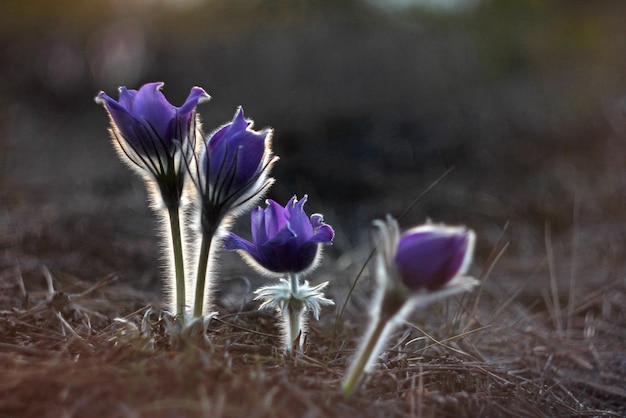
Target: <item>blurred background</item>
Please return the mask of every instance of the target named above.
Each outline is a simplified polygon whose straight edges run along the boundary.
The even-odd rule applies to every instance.
[[[207,132],[230,120],[240,104],[257,128],[274,127],[274,150],[281,158],[273,173],[277,181],[269,196],[283,203],[293,195],[309,194],[308,211],[321,212],[337,232],[335,244],[328,252],[333,274],[360,265],[369,247],[369,223],[388,213],[398,216],[447,169],[455,169],[401,220],[404,228],[427,220],[466,224],[478,232],[478,270],[502,234],[511,244],[498,266],[497,279],[503,283],[530,280],[546,283],[546,232],[550,236],[559,278],[565,280],[577,271],[579,283],[597,284],[624,276],[626,253],[626,38],[626,2],[619,0],[440,0],[270,0],[112,0],[99,2],[68,0],[4,0],[0,20],[0,247],[4,252],[1,268],[39,263],[89,279],[115,271],[140,287],[158,286],[159,277],[153,217],[146,205],[143,183],[119,162],[108,139],[106,113],[93,99],[101,89],[116,99],[118,85],[136,88],[148,81],[165,81],[164,93],[174,105],[181,106],[193,84],[204,87],[213,99],[199,108]],[[249,217],[243,216],[236,227],[246,229]]]

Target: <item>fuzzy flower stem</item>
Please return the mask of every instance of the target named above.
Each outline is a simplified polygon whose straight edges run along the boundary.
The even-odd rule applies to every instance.
[[[287,307],[287,322],[288,322],[287,326],[289,330],[288,338],[289,340],[289,349],[294,349],[299,350],[300,345],[297,341],[301,331],[300,322],[302,307],[300,303],[296,299],[291,299]]]
[[[194,306],[193,315],[195,317],[200,317],[203,313],[206,279],[207,270],[213,237],[216,229],[202,234],[201,244],[199,256],[196,285]]]
[[[353,392],[365,369],[373,360],[379,352],[379,348],[384,339],[383,336],[389,329],[392,325],[391,319],[378,314],[376,321],[367,334],[364,341],[347,374],[342,384],[342,392],[344,396],[348,396]]]
[[[172,205],[168,210],[171,232],[173,249],[176,284],[176,316],[180,321],[184,321],[184,313],[186,308],[185,293],[185,279],[183,255],[181,233],[179,215],[179,207],[176,205]]]
[[[304,307],[300,300],[297,299],[293,296],[297,294],[299,287],[298,277],[296,273],[290,271],[289,276],[289,281],[292,295],[287,304],[287,317],[286,315],[287,327],[288,349],[299,349],[299,343],[298,347],[294,347],[294,344],[300,335],[301,331],[301,325],[302,311]]]

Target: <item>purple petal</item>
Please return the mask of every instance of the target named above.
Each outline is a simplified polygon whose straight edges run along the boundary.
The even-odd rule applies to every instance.
[[[209,176],[212,182],[224,182],[228,184],[225,194],[230,195],[246,188],[249,184],[253,183],[262,166],[266,152],[266,139],[271,131],[258,132],[248,129],[251,122],[244,120],[243,109],[240,107],[232,122],[222,127],[211,136],[208,143],[210,167],[203,166],[210,171]]]
[[[266,236],[270,238],[275,235],[285,227],[287,223],[287,220],[284,213],[284,208],[279,204],[271,199],[267,200],[268,207],[266,208],[264,213],[265,217],[265,228]]]
[[[398,244],[395,260],[400,276],[407,287],[414,290],[422,288],[433,290],[441,287],[456,276],[463,263],[468,247],[469,239],[467,233],[448,233],[444,231],[430,229],[425,231],[409,231],[402,236]]]
[[[242,250],[247,252],[257,259],[258,253],[256,248],[253,244],[246,240],[231,232],[229,232],[223,239],[224,248],[227,250]]]
[[[245,130],[250,126],[252,125],[252,122],[245,119],[243,107],[240,106],[237,111],[234,118],[233,117],[232,128],[235,131],[241,131]]]
[[[103,92],[100,92],[95,101],[104,105],[112,118],[115,125],[119,130],[124,138],[132,144],[134,148],[141,149],[140,144],[141,140],[137,136],[137,126],[139,123],[129,112],[126,107],[114,100]]]
[[[129,113],[132,113],[133,106],[133,102],[137,93],[137,90],[128,90],[125,86],[119,87],[119,104],[125,108]]]
[[[245,131],[250,123],[245,120],[243,114],[243,109],[241,106],[237,111],[232,121],[224,125],[211,134],[208,142],[210,151],[212,153],[219,147],[221,147],[225,137],[231,137],[238,132],[242,132]]]
[[[308,241],[313,235],[314,231],[308,216],[304,211],[303,206],[306,202],[309,196],[305,195],[301,200],[296,202],[296,197],[295,196],[290,200],[285,209],[286,215],[290,228],[294,231],[298,241],[301,245]]]
[[[179,115],[184,114],[189,114],[193,112],[196,108],[198,104],[210,99],[210,97],[205,90],[200,87],[193,87],[190,92],[185,102],[179,109]]]
[[[160,82],[144,84],[137,92],[132,103],[132,108],[131,113],[135,118],[155,130],[157,135],[164,141],[171,141],[173,132],[171,123],[176,114],[176,108],[171,105],[160,90],[164,83]]]
[[[330,244],[334,237],[334,231],[330,225],[324,224],[319,227],[316,233],[308,241],[313,242],[324,244]]]
[[[323,223],[323,216],[320,214],[316,214],[318,213],[311,215],[310,220],[311,224],[314,229],[320,227]]]
[[[215,150],[219,148],[222,142],[224,137],[229,130],[231,124],[229,123],[219,128],[209,136],[207,143],[209,144],[207,146],[210,154],[212,155],[215,151]]]
[[[291,240],[297,236],[292,230],[287,227],[285,227],[272,237],[264,243],[262,245],[280,246],[284,246]]]

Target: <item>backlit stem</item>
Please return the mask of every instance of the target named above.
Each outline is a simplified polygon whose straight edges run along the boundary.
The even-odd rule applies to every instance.
[[[388,318],[377,315],[376,321],[370,328],[344,380],[342,384],[342,392],[344,396],[348,396],[353,392],[363,373],[367,366],[371,364],[377,357],[381,349],[385,339],[386,334],[389,332],[393,325],[393,321]]]
[[[185,283],[184,262],[179,215],[179,206],[174,205],[168,209],[170,224],[173,250],[176,287],[175,291],[176,295],[175,305],[176,307],[176,317],[184,324],[184,313],[186,308],[185,293]]]
[[[302,337],[301,332],[302,325],[301,323],[304,306],[300,300],[294,296],[298,294],[299,284],[297,273],[289,272],[289,279],[291,291],[291,297],[286,307],[287,315],[283,315],[287,323],[286,325],[287,335],[287,351],[294,349],[300,351],[301,346],[300,341]]]
[[[202,316],[204,308],[204,301],[207,269],[210,256],[211,246],[215,231],[207,231],[210,233],[203,233],[201,240],[201,246],[199,256],[197,275],[195,296],[193,316],[198,317]]]

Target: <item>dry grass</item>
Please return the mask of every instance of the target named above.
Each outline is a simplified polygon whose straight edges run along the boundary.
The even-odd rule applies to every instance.
[[[157,308],[149,318],[150,339],[136,340],[119,337],[125,325],[112,319],[120,315],[139,326],[154,296],[118,283],[112,275],[95,282],[30,262],[26,267],[9,262],[19,246],[9,233],[4,234],[3,269],[0,273],[0,364],[4,372],[0,384],[0,417],[244,417],[459,417],[624,416],[626,395],[626,284],[620,279],[593,291],[578,290],[579,300],[558,312],[550,307],[551,296],[534,303],[519,292],[504,291],[487,280],[481,291],[460,300],[452,300],[416,316],[394,336],[379,366],[350,398],[341,397],[338,388],[365,322],[362,311],[367,302],[366,294],[357,292],[333,339],[333,315],[329,313],[310,330],[307,353],[297,359],[280,354],[275,318],[249,304],[238,312],[223,312],[209,327],[208,338],[172,344]],[[558,331],[554,322],[569,324],[570,329]]]

